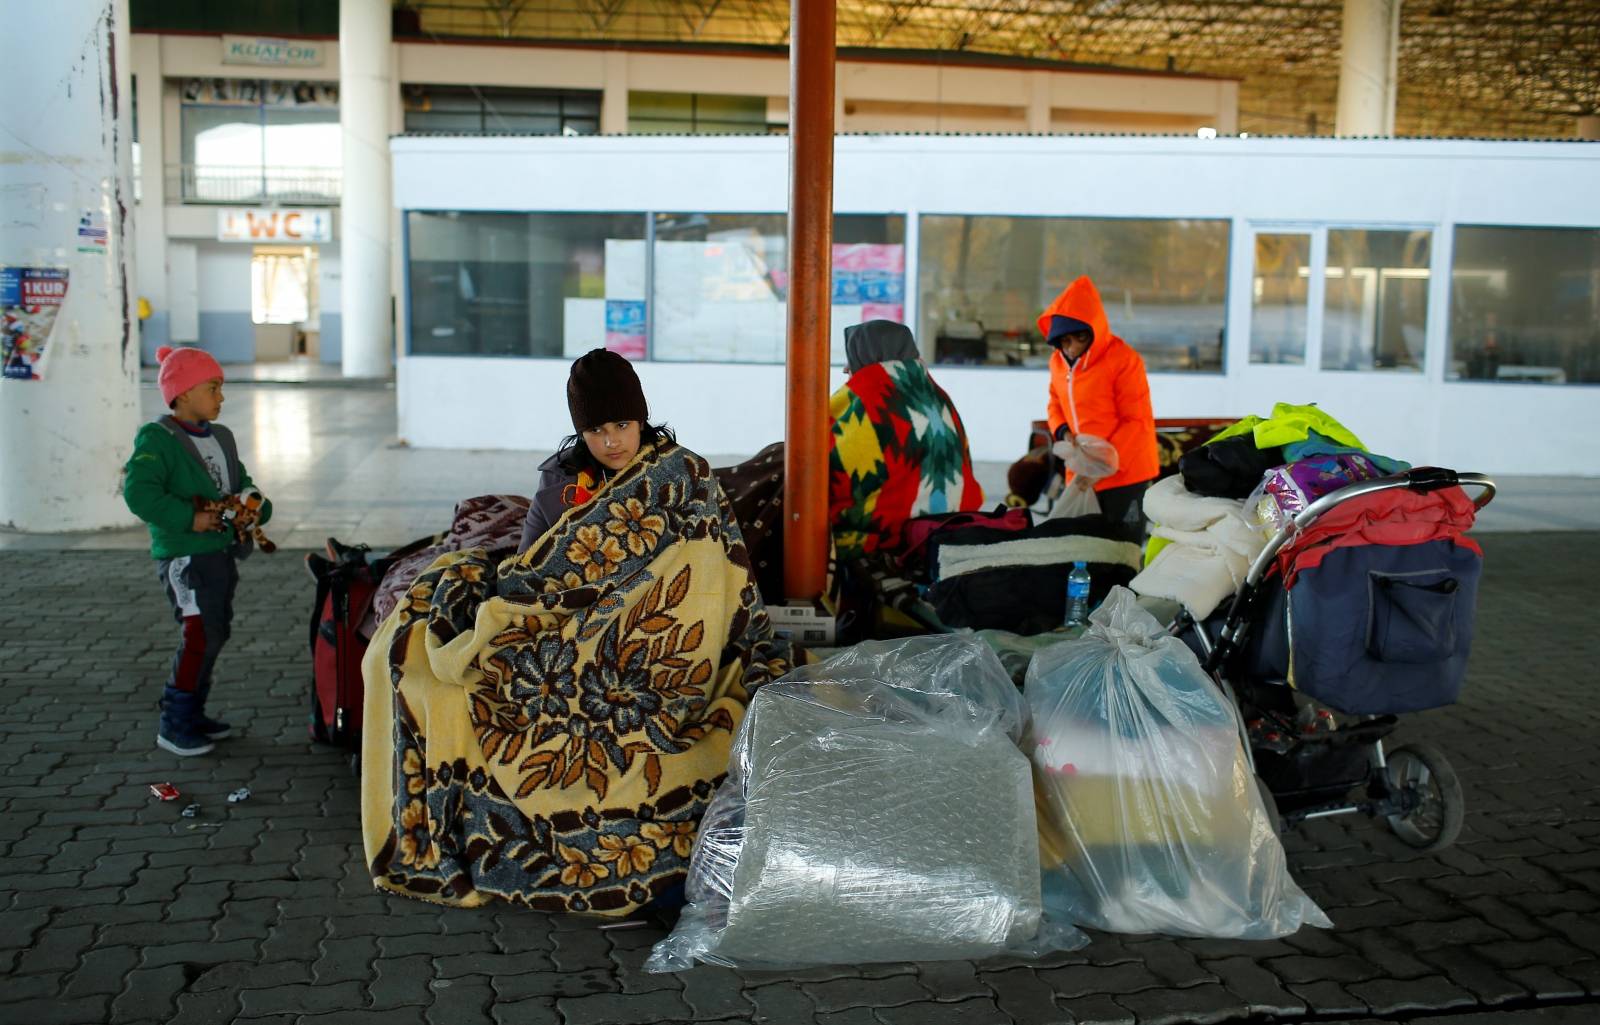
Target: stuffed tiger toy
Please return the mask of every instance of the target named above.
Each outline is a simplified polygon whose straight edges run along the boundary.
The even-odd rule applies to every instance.
[[[252,488],[239,494],[226,496],[220,500],[209,500],[199,496],[193,498],[196,511],[214,511],[218,513],[224,529],[231,529],[239,543],[243,544],[252,539],[262,553],[271,554],[276,551],[276,544],[268,539],[258,522],[264,499],[260,492]]]

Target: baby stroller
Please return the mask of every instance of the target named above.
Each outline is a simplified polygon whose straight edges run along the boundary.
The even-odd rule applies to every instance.
[[[1464,799],[1456,774],[1442,751],[1425,741],[1385,751],[1399,714],[1452,704],[1461,691],[1473,629],[1482,550],[1464,533],[1495,494],[1494,482],[1479,474],[1428,467],[1348,485],[1313,502],[1276,533],[1252,565],[1232,601],[1202,623],[1181,612],[1173,624],[1237,707],[1258,782],[1271,795],[1282,828],[1310,819],[1359,812],[1384,819],[1397,838],[1420,850],[1442,850],[1454,841],[1463,823]],[[1462,486],[1480,489],[1473,502]]]

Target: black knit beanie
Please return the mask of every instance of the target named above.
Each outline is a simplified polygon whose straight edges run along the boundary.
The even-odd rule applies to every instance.
[[[642,423],[648,419],[648,408],[639,378],[628,360],[619,354],[606,349],[594,349],[577,359],[572,365],[567,386],[567,397],[574,430],[580,433],[608,422],[636,421]]]

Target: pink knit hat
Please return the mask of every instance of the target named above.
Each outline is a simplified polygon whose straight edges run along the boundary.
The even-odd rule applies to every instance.
[[[224,377],[222,368],[212,355],[201,349],[188,347],[175,349],[168,346],[162,346],[155,352],[159,363],[158,382],[164,402],[170,407],[176,398],[196,386],[212,379]]]

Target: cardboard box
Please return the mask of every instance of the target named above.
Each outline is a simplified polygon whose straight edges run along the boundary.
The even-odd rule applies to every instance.
[[[768,605],[768,611],[773,623],[775,633],[802,645],[821,646],[832,646],[836,637],[836,619],[817,604]]]

